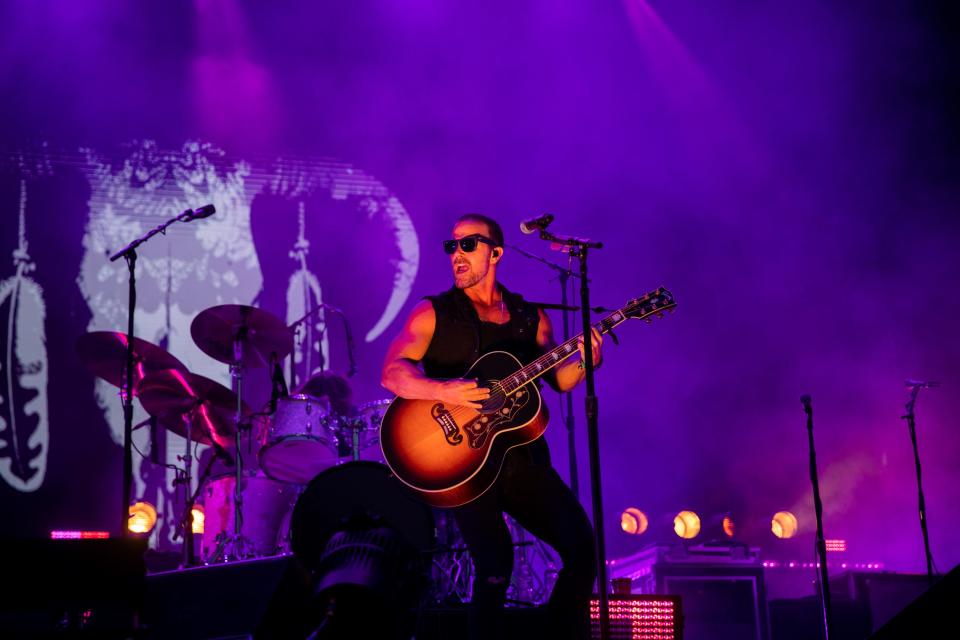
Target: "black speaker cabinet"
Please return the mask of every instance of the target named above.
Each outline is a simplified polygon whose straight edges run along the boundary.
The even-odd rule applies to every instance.
[[[632,556],[611,562],[611,577],[631,577],[634,593],[654,594],[679,596],[683,604],[684,636],[685,640],[769,640],[770,635],[763,569],[758,550],[736,545],[713,546],[651,546]]]

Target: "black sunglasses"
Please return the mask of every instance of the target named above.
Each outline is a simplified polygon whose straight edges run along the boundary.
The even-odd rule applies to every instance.
[[[468,253],[476,250],[479,241],[492,247],[497,246],[495,242],[481,235],[475,234],[458,239],[460,240],[453,239],[443,241],[443,248],[446,254],[452,255],[456,252],[458,244],[463,251]]]

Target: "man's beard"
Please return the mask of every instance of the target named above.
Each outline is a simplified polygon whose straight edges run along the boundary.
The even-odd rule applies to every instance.
[[[468,271],[463,274],[454,274],[455,287],[459,289],[463,289],[471,287],[477,284],[486,274],[486,272],[479,274],[472,271]]]

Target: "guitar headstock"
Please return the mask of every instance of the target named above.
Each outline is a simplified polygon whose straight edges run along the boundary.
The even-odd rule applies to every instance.
[[[664,311],[672,311],[676,306],[676,302],[671,291],[661,287],[643,296],[630,300],[621,310],[626,318],[638,319],[652,322],[651,315],[662,319]]]

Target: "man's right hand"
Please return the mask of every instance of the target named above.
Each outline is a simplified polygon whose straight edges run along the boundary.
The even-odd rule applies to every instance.
[[[480,410],[482,406],[482,401],[490,397],[490,390],[486,387],[479,386],[476,380],[462,379],[454,379],[437,383],[437,390],[436,399],[448,405],[464,406]]]

